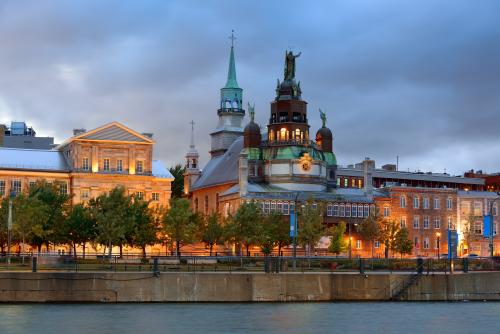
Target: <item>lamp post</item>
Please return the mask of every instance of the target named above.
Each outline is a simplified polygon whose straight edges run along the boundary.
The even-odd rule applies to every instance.
[[[299,192],[297,192],[295,196],[294,203],[294,209],[293,216],[294,214],[293,231],[293,268],[295,271],[296,267],[296,262],[297,242],[297,226],[298,212],[297,214],[298,206],[298,200]]]
[[[437,257],[439,260],[440,256],[440,240],[441,234],[440,232],[436,232],[437,242],[438,250]]]
[[[489,215],[491,220],[490,224],[489,243],[489,247],[490,257],[493,257],[494,253],[493,234],[494,230],[493,225],[494,227],[493,207],[494,203],[499,200],[500,200],[500,197],[497,197],[497,198],[490,201],[489,204],[490,204],[489,209]],[[496,194],[500,196],[500,192],[496,192],[498,193]],[[497,212],[496,212],[497,214],[499,213]]]
[[[352,257],[352,242],[351,229],[351,225],[349,221],[348,220],[349,224],[349,231],[348,229],[349,234],[348,251],[348,258],[351,259]]]

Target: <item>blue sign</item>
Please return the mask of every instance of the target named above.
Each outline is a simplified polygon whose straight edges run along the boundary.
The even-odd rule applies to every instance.
[[[458,257],[457,256],[458,236],[458,234],[456,230],[448,230],[448,257],[449,259]]]
[[[293,211],[291,209],[290,214],[290,237],[294,237],[295,235],[295,225],[296,227],[295,220],[295,215]]]
[[[490,233],[492,229],[492,216],[490,215],[485,215],[483,219],[483,236],[488,238],[489,236],[490,238]]]

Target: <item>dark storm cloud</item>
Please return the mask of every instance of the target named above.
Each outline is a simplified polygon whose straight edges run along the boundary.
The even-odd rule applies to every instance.
[[[230,30],[236,29],[236,60],[239,85],[244,88],[244,101],[256,102],[257,118],[261,125],[266,124],[277,78],[282,76],[284,50],[289,47],[303,52],[298,61],[297,76],[303,88],[303,96],[309,103],[311,130],[320,126],[318,107],[326,110],[335,137],[334,148],[340,164],[354,163],[368,155],[381,163],[393,162],[399,154],[402,168],[459,172],[469,168],[481,168],[491,171],[500,170],[500,143],[498,135],[500,120],[500,27],[498,23],[500,4],[493,1],[342,1],[335,2],[269,1],[140,1],[1,1],[0,10],[0,122],[22,119],[34,125],[39,134],[55,136],[60,141],[68,137],[74,127],[92,128],[117,119],[137,131],[154,132],[157,143],[157,155],[168,164],[182,161],[189,137],[189,120],[195,119],[197,145],[204,163],[208,159],[209,141],[208,134],[216,126],[219,89],[224,84],[227,68]]]

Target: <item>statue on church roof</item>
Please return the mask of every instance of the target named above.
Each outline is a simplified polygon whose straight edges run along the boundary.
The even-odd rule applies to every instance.
[[[250,122],[254,123],[255,111],[255,103],[252,105],[249,104],[251,103],[246,103],[248,104],[248,108],[250,117]]]
[[[322,127],[326,127],[326,123],[327,119],[326,117],[326,113],[324,112],[319,108],[320,117],[322,121]]]
[[[295,77],[295,59],[301,55],[301,52],[297,53],[299,54],[294,55],[292,51],[286,52],[285,64],[284,79],[287,80],[293,80]]]

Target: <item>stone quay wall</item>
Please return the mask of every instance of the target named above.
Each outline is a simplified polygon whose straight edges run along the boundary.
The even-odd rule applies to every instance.
[[[171,302],[291,302],[314,301],[371,301],[390,300],[395,297],[399,300],[422,301],[495,300],[500,300],[500,272],[482,273],[421,275],[415,280],[415,275],[381,273],[362,275],[358,274],[322,273],[287,273],[275,274],[253,273],[163,273],[156,275],[147,272],[139,273],[101,273],[81,272],[77,273],[49,272],[30,273],[26,272],[2,272],[0,276],[0,302]],[[413,284],[405,287],[413,279]]]

